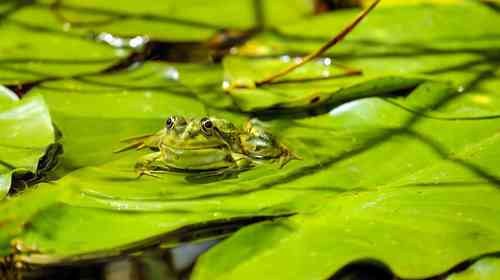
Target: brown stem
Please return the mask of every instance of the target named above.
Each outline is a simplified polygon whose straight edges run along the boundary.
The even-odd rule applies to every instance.
[[[347,36],[366,16],[381,0],[375,0],[369,7],[362,12],[348,25],[339,33],[328,42],[317,50],[311,53],[305,57],[299,62],[291,65],[272,75],[264,79],[255,82],[256,86],[259,86],[271,83],[275,80],[284,76],[293,71],[299,67],[320,56],[330,48],[335,45]]]

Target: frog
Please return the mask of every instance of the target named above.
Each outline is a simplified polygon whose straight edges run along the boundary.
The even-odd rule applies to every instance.
[[[135,165],[135,169],[139,176],[145,175],[156,176],[163,173],[174,172],[178,173],[207,172],[243,171],[266,162],[277,162],[281,169],[291,160],[300,158],[268,131],[259,126],[255,125],[256,121],[249,121],[241,128],[224,119],[212,117],[195,117],[169,116],[165,121],[164,127],[155,133],[129,138],[123,141],[131,143],[115,152],[120,152],[131,148],[140,149],[149,148],[152,152],[141,157]]]

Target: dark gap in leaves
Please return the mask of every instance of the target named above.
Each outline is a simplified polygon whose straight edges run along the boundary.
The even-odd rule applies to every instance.
[[[216,222],[212,222],[190,226],[187,226],[178,230],[178,238],[173,240],[182,243],[183,243],[201,239],[225,236],[230,233],[234,232],[240,228],[256,223],[266,221],[272,221],[276,219],[287,217],[294,215],[294,213],[288,213],[275,216],[265,216],[267,215],[239,218],[235,218],[223,221]],[[174,236],[177,232],[173,232]]]
[[[484,0],[482,0],[481,3],[482,3],[486,6],[493,10],[494,11],[498,13],[500,13],[500,3],[492,1]]]
[[[217,63],[221,61],[223,57],[230,53],[231,49],[235,47],[239,46],[245,43],[259,33],[262,30],[258,27],[253,29],[245,30],[237,30],[225,29],[221,30],[209,39],[207,40],[206,44],[213,52],[212,57],[213,61]]]
[[[23,191],[28,188],[41,182],[44,182],[56,179],[52,178],[51,171],[56,168],[59,162],[59,157],[63,152],[63,146],[59,143],[54,143],[49,146],[46,151],[43,157],[39,160],[36,173],[28,172],[14,172],[12,176],[11,182],[11,186],[7,195],[11,196]]]
[[[260,31],[257,29],[253,29],[242,31],[225,29],[220,31],[206,41],[184,41],[184,42],[153,40],[147,42],[141,50],[132,52],[129,56],[101,72],[102,73],[110,73],[120,71],[128,68],[136,64],[148,61],[160,61],[176,63],[220,63],[225,56],[230,53],[231,49],[244,43],[250,39]]]
[[[315,0],[314,3],[314,14],[317,15],[335,10],[349,8],[357,7],[361,6],[361,0]]]
[[[187,62],[198,63],[206,63],[210,61],[212,50],[202,42],[169,42],[153,41],[148,44],[147,49],[147,53],[144,60],[189,63]]]
[[[207,251],[220,242],[225,239],[212,239],[201,242],[194,244],[183,244],[177,247],[172,249],[165,252],[165,259],[177,277],[176,279],[183,280],[191,279],[191,275],[195,266],[197,260],[199,256]],[[185,264],[179,263],[179,259],[186,259],[186,255],[190,256],[191,263],[185,261],[184,260]]]
[[[44,81],[46,80],[38,80],[36,81],[31,81],[19,84],[10,85],[6,85],[6,87],[16,94],[19,98],[21,98],[27,94],[32,88],[38,85]]]
[[[328,279],[331,280],[391,280],[395,279],[395,278],[389,268],[384,264],[380,262],[373,260],[362,260],[348,265],[344,267]]]
[[[105,279],[104,272],[105,264],[86,264],[88,265],[75,266],[71,266],[56,268],[51,268],[32,270],[24,270],[21,275],[21,279],[28,280],[43,280],[47,279],[56,280],[71,280],[75,279],[86,280],[96,280]],[[20,278],[12,278],[12,280],[16,279]]]

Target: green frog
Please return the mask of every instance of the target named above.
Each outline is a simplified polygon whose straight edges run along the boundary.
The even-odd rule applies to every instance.
[[[278,162],[281,168],[291,160],[300,158],[271,134],[250,120],[242,129],[223,119],[205,117],[201,118],[191,118],[179,116],[171,116],[166,119],[164,128],[155,133],[123,140],[131,143],[127,146],[117,151],[120,152],[132,148],[140,149],[149,148],[153,152],[140,158],[135,167],[139,175],[148,175],[155,176],[162,173],[171,172],[217,172],[229,170],[234,171],[242,171],[264,162]]]

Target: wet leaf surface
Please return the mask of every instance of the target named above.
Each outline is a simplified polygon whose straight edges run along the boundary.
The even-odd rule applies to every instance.
[[[25,82],[41,80],[56,77],[67,77],[73,75],[98,72],[116,63],[128,54],[126,50],[118,50],[104,44],[96,42],[89,36],[81,32],[72,32],[66,29],[63,23],[57,21],[47,9],[35,9],[29,4],[23,4],[23,0],[14,3],[0,17],[0,37],[9,39],[0,41],[0,83],[7,85],[17,85]]]
[[[67,0],[63,1],[43,1],[45,5],[56,3],[53,7],[53,12],[61,19],[71,23],[77,29],[89,30],[95,32],[105,32],[117,35],[126,36],[145,35],[156,40],[177,41],[204,41],[222,29],[248,29],[263,26],[269,27],[293,21],[312,13],[312,4],[307,1],[254,1],[250,0],[236,1],[227,1],[219,0],[207,2],[194,0],[182,1],[157,1],[151,0],[139,2],[135,1],[120,2],[120,6],[110,1],[80,1]]]
[[[229,89],[236,101],[246,112],[271,106],[276,103],[297,106],[296,99],[303,97],[329,96],[363,82],[388,76],[414,78],[418,77],[452,82],[457,88],[484,91],[490,90],[488,81],[497,75],[499,62],[498,51],[500,44],[495,26],[500,25],[500,19],[496,13],[479,4],[464,4],[447,6],[425,6],[393,7],[377,9],[349,35],[347,40],[329,50],[324,58],[313,62],[272,84],[259,88],[242,89],[238,88]],[[332,30],[339,30],[356,15],[356,11],[344,11],[333,14],[328,14],[280,27],[271,32],[263,33],[240,47],[238,53],[247,57],[227,57],[224,62],[225,68],[225,76],[229,84],[248,85],[267,76],[272,72],[291,64],[301,56],[317,49],[332,36]],[[337,64],[362,71],[363,75],[354,76],[346,74],[345,69],[338,69]],[[474,95],[467,95],[463,97],[469,99]],[[387,18],[393,19],[389,25]],[[449,108],[445,105],[441,110]]]
[[[357,13],[349,10],[300,20],[305,7],[291,5],[261,33],[223,59],[223,64],[148,62],[112,72],[75,76],[36,84],[21,102],[44,98],[56,127],[61,131],[64,150],[56,181],[36,186],[0,205],[0,253],[9,255],[13,239],[19,243],[16,260],[30,264],[47,265],[76,263],[117,256],[162,243],[172,247],[180,242],[226,235],[239,228],[244,228],[203,255],[195,269],[193,279],[252,279],[257,278],[326,279],[350,263],[366,260],[382,263],[399,277],[416,279],[439,275],[468,260],[500,251],[499,191],[499,102],[498,14],[476,3],[439,6],[379,7],[346,40],[317,61],[313,62],[272,84],[257,88],[254,83],[320,46]],[[199,173],[138,177],[133,167],[146,150],[114,154],[123,138],[158,131],[169,115],[220,117],[242,126],[249,117],[260,117],[263,125],[303,159],[292,161],[282,169],[270,162],[242,172],[223,173],[215,176]],[[124,35],[142,34],[167,40],[205,40],[219,29],[210,24],[243,29],[254,27],[256,16],[239,6],[260,2],[213,2],[212,9],[228,4],[226,12],[242,9],[238,17],[213,18],[198,12],[203,6],[166,1],[159,4],[120,7],[104,1],[79,2],[61,1],[57,10],[73,22],[71,36],[104,31]],[[47,0],[20,9],[0,24],[25,20],[38,25],[28,13],[53,13]],[[339,64],[363,70],[363,75],[345,75]],[[48,17],[42,25],[61,24],[60,19]],[[275,2],[268,9],[281,9],[282,1]],[[8,101],[10,97],[0,97],[0,110]],[[87,40],[93,45],[107,50],[108,46]],[[169,20],[163,18],[168,9]]]

